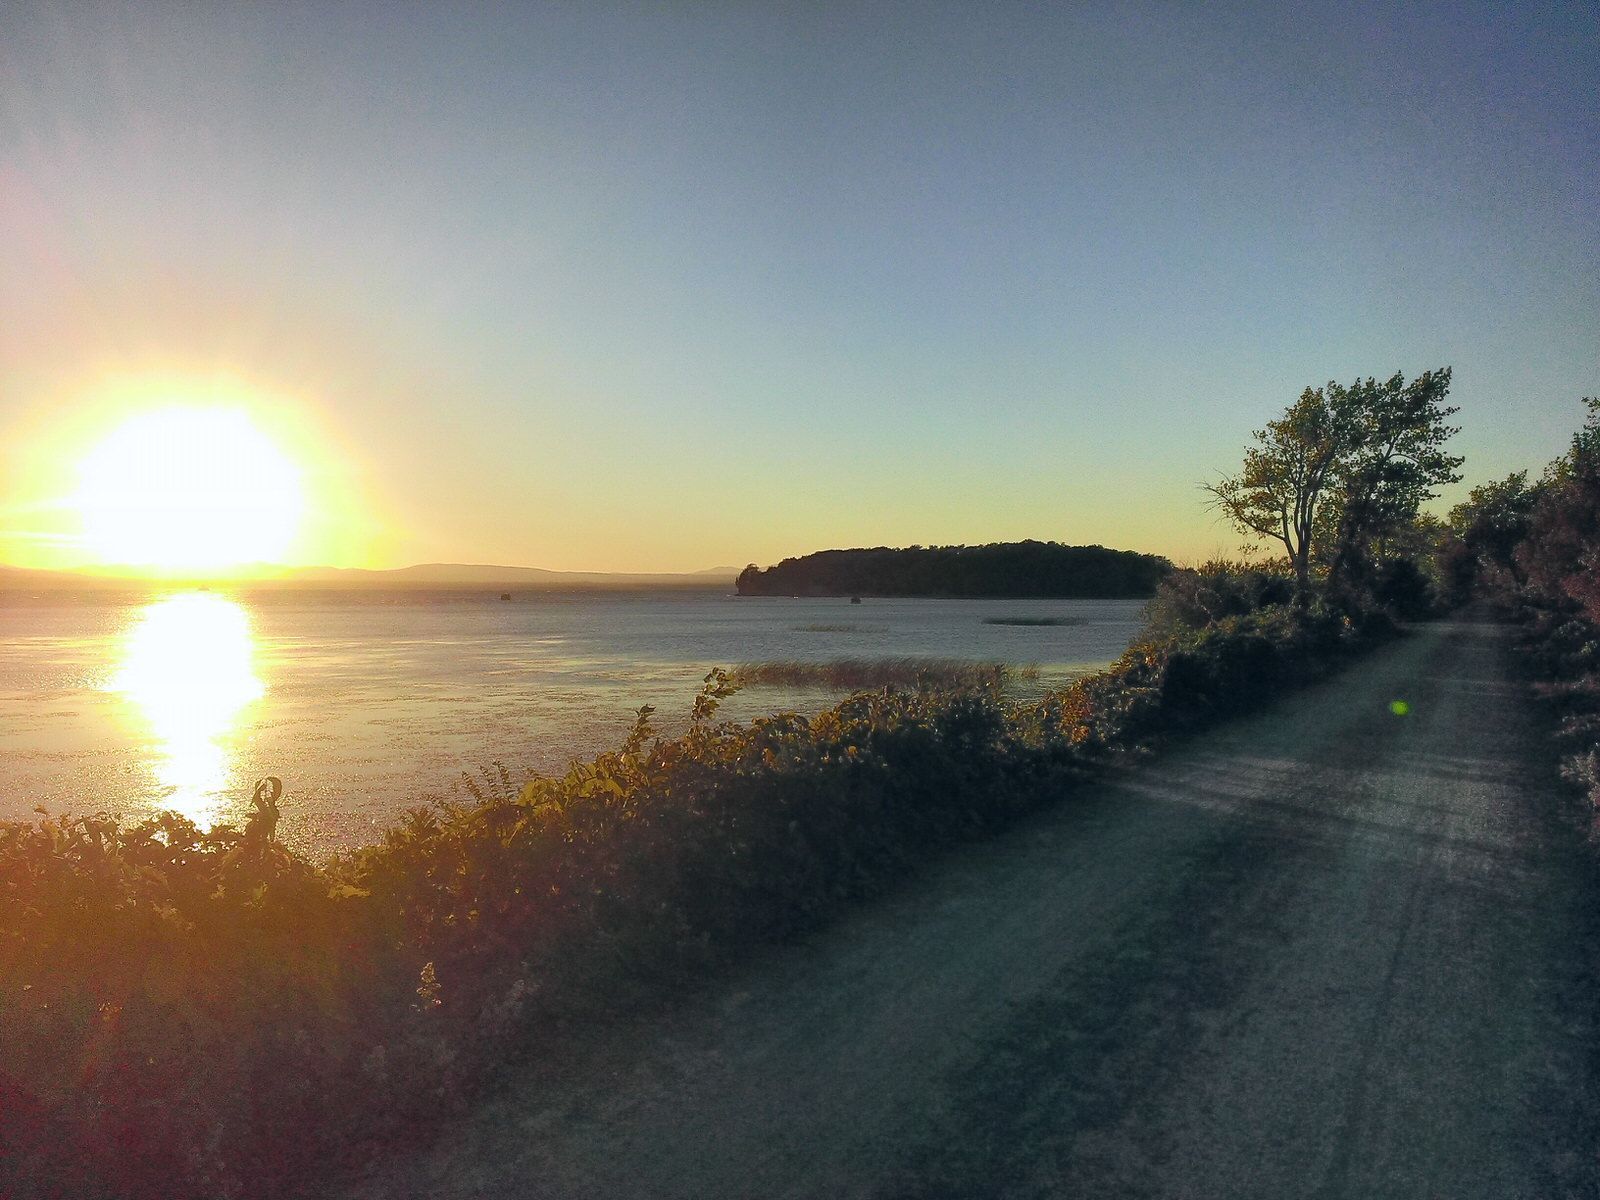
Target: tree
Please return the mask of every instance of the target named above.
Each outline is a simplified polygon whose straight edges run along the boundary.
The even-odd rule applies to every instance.
[[[1526,470],[1508,475],[1503,481],[1490,482],[1471,489],[1466,501],[1452,508],[1449,514],[1450,526],[1465,545],[1473,562],[1493,572],[1504,572],[1519,586],[1527,579],[1515,556],[1516,548],[1527,536],[1533,511],[1540,497],[1542,484],[1529,485]]]
[[[1540,495],[1529,520],[1528,535],[1514,556],[1530,586],[1557,603],[1563,598],[1581,605],[1592,621],[1600,625],[1600,398],[1584,398],[1589,413],[1586,422],[1573,439],[1569,453],[1551,463],[1542,480]]]
[[[1240,471],[1206,487],[1224,516],[1243,534],[1280,543],[1295,576],[1298,598],[1306,599],[1313,565],[1325,565],[1330,579],[1341,584],[1369,574],[1375,546],[1381,558],[1384,539],[1396,536],[1416,519],[1420,506],[1439,484],[1456,481],[1460,458],[1443,453],[1443,443],[1457,431],[1443,423],[1456,409],[1442,405],[1452,377],[1449,367],[1425,373],[1408,385],[1399,372],[1382,384],[1370,377],[1345,386],[1331,381],[1320,389],[1307,388],[1283,416],[1255,433]]]
[[[1445,453],[1444,443],[1460,430],[1444,423],[1458,408],[1443,404],[1451,383],[1450,367],[1425,372],[1407,385],[1401,372],[1382,383],[1370,378],[1345,388],[1329,383],[1330,402],[1345,413],[1355,436],[1344,461],[1340,464],[1334,500],[1338,518],[1328,570],[1331,585],[1369,582],[1376,562],[1384,557],[1385,544],[1415,522],[1422,504],[1436,495],[1435,487],[1461,480],[1457,471],[1464,459]]]
[[[1329,400],[1325,389],[1307,388],[1282,417],[1253,434],[1256,445],[1247,448],[1241,471],[1206,487],[1218,508],[1243,535],[1280,541],[1296,579],[1297,595],[1305,596],[1321,509],[1342,457],[1347,454],[1353,436],[1345,417]]]

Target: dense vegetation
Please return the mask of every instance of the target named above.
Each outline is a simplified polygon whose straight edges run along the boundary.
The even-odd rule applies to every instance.
[[[1165,558],[1096,546],[1072,546],[1034,541],[990,545],[829,550],[787,559],[764,570],[753,564],[738,575],[737,593],[748,596],[808,596],[1148,598],[1172,567]]]
[[[1447,577],[1458,591],[1485,590],[1496,598],[1525,628],[1524,648],[1547,683],[1543,691],[1556,710],[1565,776],[1585,791],[1600,823],[1600,399],[1586,399],[1587,418],[1564,454],[1549,465],[1540,478],[1530,483],[1525,471],[1475,489],[1449,516],[1453,536],[1446,548]]]
[[[513,1053],[530,1064],[565,1028],[738,956],[748,947],[813,928],[842,906],[880,890],[943,846],[989,833],[1040,805],[1070,798],[1083,780],[1171,731],[1197,728],[1303,682],[1392,627],[1380,610],[1286,604],[1283,577],[1244,567],[1174,574],[1153,607],[1154,626],[1112,669],[1032,703],[1006,703],[994,683],[865,691],[812,718],[788,712],[742,724],[716,722],[716,707],[734,686],[720,670],[709,675],[685,736],[656,738],[647,708],[624,745],[559,777],[493,787],[473,805],[415,810],[379,844],[317,866],[275,840],[279,784],[265,782],[246,828],[202,831],[173,813],[130,825],[99,814],[0,825],[0,1196],[86,1197],[287,1196],[390,1145],[416,1145]]]

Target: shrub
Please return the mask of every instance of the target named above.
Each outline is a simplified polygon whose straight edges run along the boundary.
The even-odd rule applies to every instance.
[[[1384,562],[1378,569],[1372,585],[1373,600],[1403,620],[1423,620],[1435,614],[1440,606],[1440,599],[1433,584],[1417,563],[1407,558],[1393,558]]]
[[[1156,641],[1205,628],[1231,617],[1240,616],[1266,608],[1291,603],[1294,591],[1294,579],[1280,569],[1213,559],[1198,568],[1174,571],[1161,582],[1145,610],[1146,628],[1144,638]]]
[[[1597,765],[1600,761],[1600,399],[1585,399],[1588,415],[1566,454],[1549,464],[1533,496],[1531,509],[1511,556],[1523,580],[1503,579],[1495,599],[1524,625],[1524,647],[1536,672],[1550,682],[1541,690],[1554,704],[1564,776],[1583,790],[1593,812],[1600,813],[1600,788],[1597,784]]]

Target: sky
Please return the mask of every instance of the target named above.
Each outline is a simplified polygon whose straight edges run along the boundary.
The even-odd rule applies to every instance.
[[[1237,466],[1249,435],[1311,385],[1452,365],[1465,482],[1445,494],[1554,458],[1581,422],[1580,396],[1600,393],[1600,10],[1594,5],[785,4],[6,4],[0,6],[0,562],[43,567],[92,563],[70,496],[97,440],[131,411],[167,400],[239,406],[304,471],[312,501],[287,561],[359,566],[485,561],[573,570],[674,571],[763,563],[828,547],[1046,539],[1150,551],[1187,563],[1235,550],[1240,540],[1207,509],[1201,484]]]

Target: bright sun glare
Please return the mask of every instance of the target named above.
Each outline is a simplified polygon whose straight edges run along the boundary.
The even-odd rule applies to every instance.
[[[127,420],[94,448],[80,463],[81,483],[75,499],[88,547],[102,562],[165,569],[213,569],[248,563],[280,561],[298,531],[304,504],[300,470],[244,412],[232,409],[173,407],[144,413]]]
[[[155,774],[163,790],[162,806],[180,811],[203,826],[209,826],[228,783],[230,762],[224,743],[240,712],[266,690],[254,667],[254,645],[248,613],[237,603],[208,593],[188,593],[162,599],[144,608],[124,635],[118,667],[105,686],[133,701],[162,750]]]

